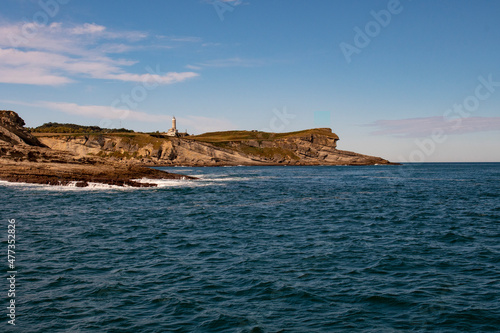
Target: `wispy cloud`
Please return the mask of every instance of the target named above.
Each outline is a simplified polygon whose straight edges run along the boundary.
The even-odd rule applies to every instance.
[[[3,63],[0,67],[0,82],[3,83],[24,84],[39,85],[51,85],[53,86],[67,84],[75,81],[70,78],[51,73],[51,72],[42,68],[34,68],[31,66],[23,68],[7,68]],[[0,57],[0,62],[2,61],[2,57]]]
[[[215,47],[222,46],[222,43],[208,42],[207,43],[203,43],[202,46],[203,47]]]
[[[96,33],[97,34],[102,33],[107,29],[104,26],[95,24],[96,23],[88,24],[90,23],[86,23],[84,24],[76,27],[71,30],[71,33],[74,34],[80,35],[87,34],[92,34]]]
[[[40,85],[60,85],[74,82],[81,78],[87,78],[139,82],[152,76],[151,74],[127,72],[126,67],[134,65],[138,61],[116,58],[111,55],[127,52],[138,46],[133,43],[146,39],[149,34],[139,31],[109,31],[106,27],[92,23],[66,27],[59,23],[53,23],[47,26],[30,23],[24,25],[18,24],[8,24],[0,25],[0,83],[10,83]],[[156,74],[155,81],[161,84],[171,84],[198,76],[195,72],[169,72],[162,74]],[[33,32],[31,37],[25,33],[28,28]]]
[[[379,120],[367,125],[378,129],[371,133],[377,135],[389,135],[397,137],[410,138],[423,137],[431,135],[436,131],[441,131],[447,134],[461,134],[491,131],[500,131],[500,117],[474,117],[449,119],[437,117],[429,117],[405,119],[393,120]]]
[[[141,31],[110,31],[106,27],[92,23],[87,23],[80,25],[67,26],[59,22],[55,22],[48,25],[39,25],[35,23],[19,23],[4,23],[0,25],[0,47],[7,48],[17,48],[25,50],[35,50],[52,52],[78,56],[95,55],[100,52],[99,46],[114,43],[118,40],[128,43],[138,42],[147,38],[148,34]]]
[[[8,100],[0,100],[3,103],[55,110],[67,114],[81,117],[97,119],[101,120],[105,119],[112,120],[130,120],[136,122],[140,122],[161,124],[165,124],[165,130],[167,130],[171,124],[172,115],[178,114],[172,110],[171,114],[152,114],[141,111],[134,111],[110,106],[96,105],[79,105],[74,103],[47,101],[40,101],[31,103]],[[235,124],[226,119],[188,115],[186,116],[176,116],[178,125],[181,130],[186,129],[191,133],[199,133],[232,129],[238,128]]]

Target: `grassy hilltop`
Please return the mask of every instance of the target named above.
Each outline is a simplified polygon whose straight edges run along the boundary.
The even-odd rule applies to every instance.
[[[283,133],[274,133],[255,131],[231,131],[211,132],[189,137],[191,139],[198,141],[210,143],[221,142],[233,142],[249,140],[255,140],[259,141],[266,140],[272,140],[281,139],[310,134],[318,134],[330,137],[338,140],[338,136],[328,128],[319,128],[315,129],[311,129],[293,132]]]

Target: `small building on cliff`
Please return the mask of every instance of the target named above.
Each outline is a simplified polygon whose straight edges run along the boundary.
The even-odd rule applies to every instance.
[[[169,129],[164,135],[172,137],[182,137],[189,136],[189,134],[187,132],[187,131],[183,133],[179,132],[176,127],[176,120],[175,116],[173,116],[172,121],[172,128]]]
[[[169,129],[166,133],[167,136],[176,137],[179,135],[178,131],[176,127],[176,120],[175,116],[173,116],[172,121],[172,128]]]

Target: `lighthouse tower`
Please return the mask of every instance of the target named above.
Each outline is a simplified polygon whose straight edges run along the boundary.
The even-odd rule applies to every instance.
[[[169,136],[175,137],[179,136],[178,129],[177,131],[176,124],[176,120],[175,115],[172,119],[172,128],[167,131],[166,135]]]

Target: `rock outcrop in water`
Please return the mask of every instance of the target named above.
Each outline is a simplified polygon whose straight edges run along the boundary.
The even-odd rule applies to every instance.
[[[135,161],[145,165],[168,166],[219,166],[242,165],[360,165],[392,164],[384,159],[336,149],[338,138],[329,128],[323,128],[290,133],[270,133],[251,131],[235,131],[210,133],[182,138],[173,138],[160,135],[152,135],[141,133],[103,134],[94,135],[54,134],[37,134],[40,141],[44,144],[54,149],[68,151],[82,157],[91,155],[109,158],[118,161]]]
[[[122,186],[146,187],[155,186],[155,184],[138,182],[134,180],[143,178],[154,179],[193,179],[190,177],[164,172],[135,164],[114,162],[101,157],[91,156],[79,156],[71,152],[55,150],[46,146],[24,128],[24,121],[14,111],[0,111],[0,180],[31,183],[57,185],[66,185],[73,182],[76,186],[85,187],[91,182]]]

